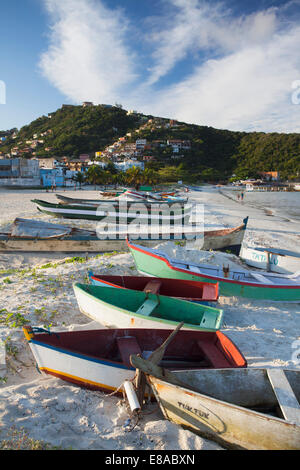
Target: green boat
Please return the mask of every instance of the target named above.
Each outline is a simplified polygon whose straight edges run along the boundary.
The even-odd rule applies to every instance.
[[[219,292],[220,296],[232,296],[279,301],[300,301],[300,272],[290,275],[278,274],[266,272],[246,271],[235,269],[231,269],[213,265],[198,264],[176,259],[172,259],[162,252],[142,246],[137,245],[127,240],[128,247],[133,256],[138,271],[144,275],[154,276],[164,278],[171,278],[214,283],[219,283]]]
[[[205,331],[218,331],[222,325],[223,311],[219,309],[202,304],[176,299],[172,297],[127,289],[119,289],[116,296],[116,290],[110,287],[105,287],[86,284],[74,283],[73,287],[80,311],[84,314],[108,328],[148,328],[175,329],[181,321],[185,323],[182,329]]]
[[[173,225],[188,221],[192,210],[192,206],[184,206],[184,204],[179,204],[172,207],[166,204],[161,204],[160,210],[144,205],[137,206],[131,205],[127,207],[126,202],[118,205],[108,204],[104,202],[100,203],[98,207],[96,205],[70,204],[56,204],[36,199],[31,201],[36,204],[38,210],[51,216],[72,219],[96,220],[100,221],[104,220],[118,224],[124,224],[136,221],[146,224],[168,224]]]

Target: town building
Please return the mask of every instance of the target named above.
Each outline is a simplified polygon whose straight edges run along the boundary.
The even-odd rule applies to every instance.
[[[263,177],[265,179],[269,181],[279,181],[280,179],[280,175],[278,171],[271,171],[267,172],[260,172],[259,175]]]
[[[135,144],[136,146],[137,151],[139,149],[144,149],[145,145],[147,144],[147,140],[145,139],[137,139]]]
[[[21,158],[5,159],[0,160],[0,186],[12,186],[16,185],[21,186],[40,186],[40,178],[39,165],[38,161],[34,160],[27,159]]]

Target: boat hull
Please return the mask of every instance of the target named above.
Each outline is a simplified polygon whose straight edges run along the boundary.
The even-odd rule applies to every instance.
[[[166,295],[185,300],[200,302],[206,301],[211,302],[218,300],[218,284],[214,285],[207,283],[202,283],[164,278],[166,279],[159,278],[160,285],[157,294]],[[122,288],[145,291],[149,288],[149,282],[154,282],[159,280],[156,278],[136,276],[120,276],[98,275],[91,272],[89,275],[90,282],[94,285],[99,286],[109,286],[116,288]]]
[[[104,221],[117,225],[121,224],[125,224],[137,221],[146,225],[166,224],[175,225],[183,222],[187,223],[189,219],[191,211],[191,207],[176,207],[172,208],[167,205],[163,205],[161,212],[145,206],[141,207],[133,207],[131,204],[128,209],[126,204],[118,208],[112,205],[107,208],[99,206],[77,205],[72,205],[54,204],[38,200],[33,200],[39,211],[54,217],[69,219],[76,219]]]
[[[167,259],[138,247],[129,242],[127,243],[134,259],[137,269],[141,274],[150,276],[188,280],[212,283],[219,283],[219,294],[225,296],[233,296],[268,300],[285,301],[300,301],[300,287],[282,286],[272,285],[274,286],[245,282],[239,282],[231,279],[227,279],[219,277],[214,277],[172,266]]]
[[[121,361],[117,361],[118,355],[118,339],[131,337],[135,338],[142,351],[152,351],[158,348],[167,338],[171,334],[171,330],[139,330],[135,329],[101,330],[91,330],[51,333],[47,332],[31,333],[36,329],[26,326],[24,333],[40,371],[85,388],[103,391],[109,393],[118,389],[125,380],[132,380],[135,375],[135,369]],[[198,342],[210,344],[212,348],[223,352],[220,364],[227,363],[227,367],[247,367],[246,360],[233,343],[221,332],[214,333],[188,332],[179,331],[165,353],[165,359],[172,369],[193,368],[193,369],[210,368],[215,367],[209,355],[205,356],[197,346]]]
[[[74,283],[73,287],[79,308],[82,313],[107,328],[126,328],[175,329],[180,322],[184,321],[184,312],[189,312],[189,318],[192,318],[193,322],[186,320],[182,329],[189,330],[215,332],[221,328],[223,316],[223,311],[212,307],[164,296],[160,296],[122,289],[118,296],[119,306],[106,301],[106,297],[112,298],[111,289],[110,287],[99,287]],[[161,303],[168,304],[166,310],[173,310],[179,307],[179,312],[175,320],[173,316],[163,316],[163,313],[153,313],[152,316],[136,312],[147,298],[156,300],[159,296],[159,304],[162,312]],[[128,301],[130,303],[133,296],[137,298],[138,303],[136,310],[130,309],[127,305]]]
[[[267,249],[259,248],[259,249],[243,245],[240,252],[240,258],[244,260],[247,265],[257,268],[272,272],[285,274],[289,274],[294,273],[300,270],[300,254],[289,252],[286,250],[282,250],[278,251],[266,248]]]
[[[242,399],[242,395],[237,400],[242,404],[238,405],[223,401],[224,397],[217,399],[212,396],[218,386],[220,396],[226,397],[228,391],[237,396],[240,383],[244,380],[252,383],[252,387],[258,391],[259,386],[262,392],[265,388],[264,383],[263,370],[249,369],[239,369],[240,374],[234,374],[234,370],[214,370],[214,388],[207,384],[206,379],[210,371],[201,371],[201,378],[203,394],[163,380],[152,375],[147,376],[164,416],[169,420],[207,438],[215,440],[225,447],[238,449],[261,450],[300,450],[300,426],[288,422],[283,419],[245,408],[247,401]],[[233,383],[234,393],[228,384],[231,375],[237,376]],[[251,385],[249,384],[248,392],[244,390],[244,396],[251,395]],[[177,378],[183,378],[186,374],[174,372]],[[262,403],[267,399],[266,395],[260,397]],[[227,384],[227,389],[222,387],[221,382]],[[221,378],[222,374],[226,378],[226,382]]]

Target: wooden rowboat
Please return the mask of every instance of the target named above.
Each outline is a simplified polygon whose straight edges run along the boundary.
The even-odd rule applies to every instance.
[[[88,330],[65,332],[52,332],[43,329],[27,326],[23,328],[24,333],[40,371],[89,389],[111,392],[119,388],[125,380],[133,380],[136,371],[130,364],[130,354],[141,354],[146,357],[163,343],[170,336],[171,330],[155,329],[112,329]],[[196,369],[218,367],[247,367],[246,360],[235,345],[221,332],[180,331],[166,349],[162,364],[171,369]]]
[[[171,201],[169,202],[165,200],[146,200],[148,199],[141,200],[137,200],[133,198],[125,197],[125,193],[123,198],[117,199],[101,199],[97,200],[74,198],[67,197],[62,195],[56,194],[56,198],[57,198],[60,204],[69,205],[74,205],[95,206],[99,207],[100,206],[107,207],[109,204],[118,205],[122,202],[127,202],[131,204],[138,203],[144,204],[148,207],[154,208],[157,207],[159,208],[161,203],[167,204],[171,206],[175,201]]]
[[[116,207],[112,204],[107,204],[107,202],[103,202],[103,205],[87,205],[81,204],[77,205],[61,204],[55,204],[39,200],[32,200],[37,206],[38,210],[54,217],[59,217],[71,219],[79,219],[105,221],[117,224],[125,224],[137,221],[146,224],[180,224],[188,221],[192,210],[192,206],[184,206],[177,205],[174,208],[167,205],[167,204],[158,211],[150,209],[144,205],[143,209],[135,207],[129,207],[120,203],[120,207]]]
[[[239,256],[250,266],[272,272],[287,274],[291,274],[300,271],[300,253],[290,251],[282,249],[255,247],[244,245],[242,247]]]
[[[113,328],[151,328],[174,329],[180,322],[184,322],[184,329],[189,329],[201,331],[217,331],[222,326],[223,311],[219,309],[202,304],[182,300],[171,297],[133,290],[125,289],[118,289],[118,295],[115,295],[115,290],[110,287],[103,287],[86,284],[74,283],[73,287],[80,311],[84,314],[106,327]]]
[[[7,232],[0,233],[0,252],[24,251],[31,252],[48,252],[52,251],[57,252],[102,252],[127,251],[128,247],[125,238],[132,237],[140,244],[144,246],[153,247],[160,243],[168,240],[180,243],[184,245],[194,236],[196,240],[203,237],[203,231],[194,230],[191,224],[188,225],[188,230],[182,230],[181,225],[177,231],[176,225],[170,227],[170,229],[167,234],[159,225],[156,230],[152,230],[148,233],[142,230],[137,234],[133,225],[118,226],[113,230],[101,230],[97,225],[97,232],[93,230],[82,229],[75,227],[64,225],[48,223],[41,220],[35,220],[16,218]],[[204,234],[204,247],[206,244],[206,231]]]
[[[132,365],[145,373],[165,418],[205,437],[216,441],[227,448],[257,450],[300,450],[300,370],[262,369],[247,368],[243,369],[226,369],[171,372],[137,356],[131,356]]]
[[[263,272],[263,274],[255,272],[228,268],[214,265],[210,265],[198,264],[170,258],[164,253],[158,250],[140,246],[128,241],[128,246],[133,256],[137,269],[141,274],[146,275],[167,278],[190,280],[202,282],[219,283],[219,294],[227,296],[238,296],[250,298],[289,301],[300,301],[300,272],[290,275],[278,274]]]
[[[98,286],[108,286],[116,288],[130,289],[179,298],[183,300],[188,300],[198,302],[213,302],[218,300],[218,284],[204,283],[173,279],[159,279],[155,277],[139,276],[125,276],[97,275],[90,271],[89,276],[91,284]]]

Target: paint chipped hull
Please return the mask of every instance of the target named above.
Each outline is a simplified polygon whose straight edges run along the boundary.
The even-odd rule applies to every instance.
[[[259,395],[261,402],[270,400],[268,405],[273,405],[272,390],[267,390],[263,369],[240,369],[236,375],[236,370],[200,371],[199,376],[199,387],[204,390],[205,395],[177,385],[173,384],[151,375],[147,377],[165,418],[207,438],[214,440],[227,448],[258,450],[300,450],[300,426],[288,422],[283,419],[245,408],[249,402],[248,397]],[[227,385],[227,391],[222,386],[230,376],[235,376],[236,380],[233,392]],[[228,396],[228,392],[237,397],[237,404],[223,401]],[[238,396],[240,384],[243,380],[250,385]],[[179,379],[188,375],[181,372],[174,372]],[[219,389],[219,399],[213,398],[217,385]],[[300,371],[289,371],[298,375],[297,382],[299,386]],[[209,379],[213,374],[215,382]],[[191,373],[189,379],[192,384]]]

